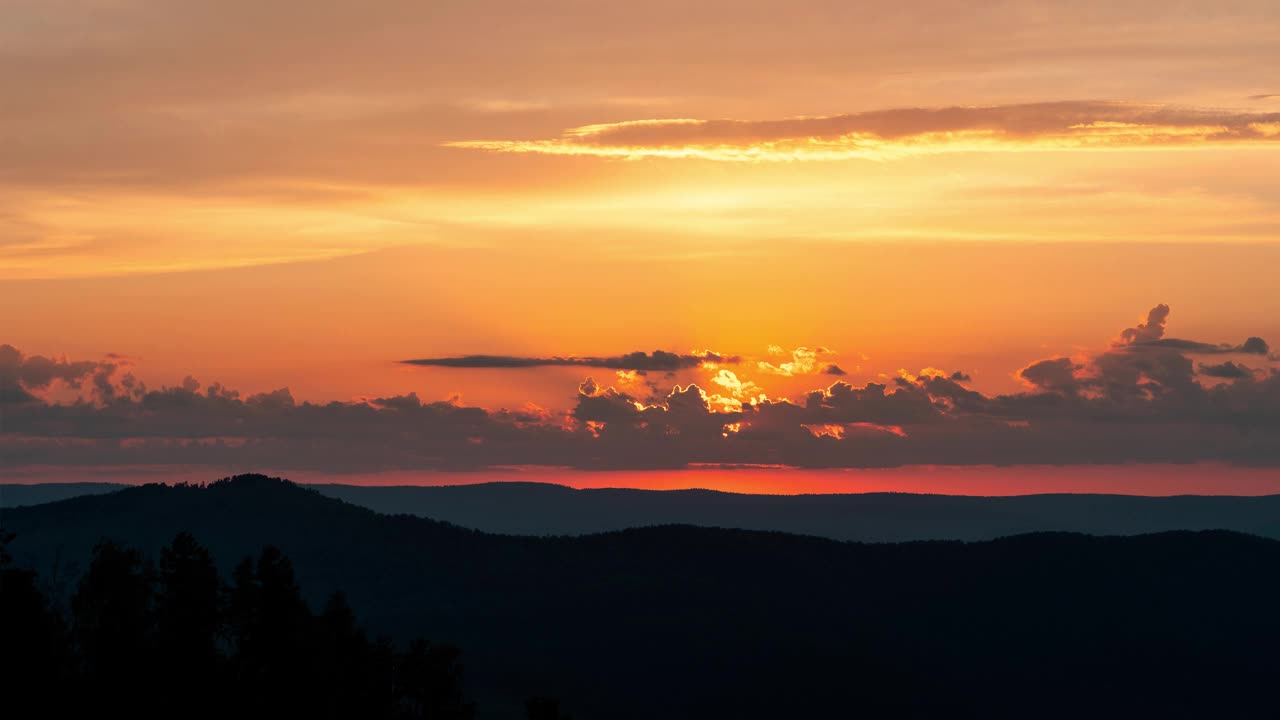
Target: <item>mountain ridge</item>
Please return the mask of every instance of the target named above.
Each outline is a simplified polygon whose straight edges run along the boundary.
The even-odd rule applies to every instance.
[[[1050,494],[1011,496],[975,496],[899,493],[764,495],[701,489],[645,490],[623,488],[577,489],[555,484],[517,481],[445,486],[364,486],[328,483],[300,485],[330,496],[386,514],[413,514],[497,534],[532,535],[582,535],[659,524],[683,524],[786,532],[865,542],[897,542],[934,539],[980,540],[1039,531],[1062,531],[1109,535],[1127,535],[1183,529],[1228,529],[1280,539],[1280,495],[1265,496]],[[40,499],[41,486],[0,486],[0,510],[22,505],[12,497],[31,504]],[[50,486],[51,500],[62,499],[67,489]],[[92,486],[95,492],[122,490],[130,486]]]
[[[312,605],[341,589],[372,632],[401,637],[424,636],[463,647],[470,690],[488,717],[516,717],[523,699],[539,693],[564,699],[576,718],[822,717],[860,712],[871,717],[1121,717],[1155,713],[1171,717],[1248,716],[1244,709],[1263,706],[1280,662],[1270,649],[1280,642],[1280,623],[1271,600],[1280,593],[1280,541],[1227,531],[1179,532],[1116,537],[1046,532],[978,542],[939,541],[872,545],[776,532],[665,525],[576,537],[495,535],[409,515],[383,515],[281,480],[255,476],[201,486],[152,485],[5,511],[2,526],[18,536],[9,546],[14,557],[44,574],[58,563],[81,559],[100,537],[109,537],[151,555],[185,529],[207,546],[224,568],[271,543],[291,557]]]

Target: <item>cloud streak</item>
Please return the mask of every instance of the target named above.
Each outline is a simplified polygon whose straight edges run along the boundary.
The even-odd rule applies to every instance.
[[[763,120],[645,119],[568,128],[558,138],[526,140],[475,140],[448,142],[445,146],[508,153],[591,156],[610,158],[690,158],[723,161],[833,160],[853,158],[884,159],[942,152],[1220,146],[1269,144],[1280,140],[1280,112],[1257,113],[1119,102],[1066,101],[1062,102],[975,107],[905,108],[831,116]]]
[[[708,351],[682,354],[656,350],[651,353],[638,351],[616,356],[572,356],[536,357],[497,355],[471,355],[448,357],[412,359],[399,361],[404,364],[428,367],[437,367],[467,369],[515,369],[545,367],[586,367],[621,370],[668,372],[699,367],[705,364],[738,364],[742,358]]]

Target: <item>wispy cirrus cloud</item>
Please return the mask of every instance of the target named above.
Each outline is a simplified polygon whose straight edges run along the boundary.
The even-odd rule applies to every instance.
[[[892,109],[822,117],[802,117],[773,120],[699,119],[687,118],[635,120],[568,128],[558,138],[525,140],[476,140],[448,142],[446,146],[500,152],[626,158],[690,158],[725,161],[881,159],[938,152],[1220,146],[1280,142],[1280,114],[1105,101],[1065,101],[1033,104]]]

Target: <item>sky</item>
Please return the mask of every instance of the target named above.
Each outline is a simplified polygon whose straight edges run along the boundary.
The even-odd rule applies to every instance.
[[[762,2],[409,1],[0,0],[0,460],[22,479],[193,467],[361,476],[525,468],[589,470],[631,484],[640,470],[679,476],[714,465],[718,486],[761,489],[760,476],[722,468],[1042,467],[1048,477],[1098,464],[1166,474],[1171,463],[1211,464],[1202,487],[1280,467],[1280,295],[1273,290],[1280,248],[1280,8],[1271,0],[1228,2]],[[961,472],[951,491],[989,487]]]

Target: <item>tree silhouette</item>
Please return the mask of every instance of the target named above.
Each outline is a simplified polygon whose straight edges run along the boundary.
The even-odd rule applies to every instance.
[[[573,720],[571,715],[561,713],[559,700],[535,697],[526,701],[526,720]]]
[[[39,588],[36,572],[10,567],[9,535],[0,533],[0,658],[4,684],[0,707],[5,717],[48,717],[114,715],[134,718],[291,717],[322,718],[420,718],[465,720],[475,712],[462,691],[460,653],[454,646],[416,640],[406,653],[396,653],[388,640],[370,641],[342,593],[332,594],[319,616],[311,614],[295,578],[291,563],[278,548],[267,546],[256,561],[247,559],[236,567],[230,587],[224,586],[210,553],[186,532],[161,550],[158,573],[139,552],[101,540],[71,599],[71,632]]]
[[[223,617],[224,625],[223,632],[239,665],[241,660],[252,647],[252,630],[259,622],[258,617],[260,598],[260,588],[255,572],[254,561],[247,556],[233,569],[231,585],[227,593]]]
[[[156,604],[157,649],[164,656],[198,672],[211,672],[218,657],[217,638],[219,627],[219,607],[221,584],[217,569],[209,552],[188,533],[180,533],[170,546],[161,550],[159,569],[159,591]]]
[[[371,644],[341,592],[332,594],[316,621],[316,645],[311,660],[315,670],[314,675],[318,688],[325,696],[324,708],[332,717],[392,717],[395,711],[395,703],[387,691],[393,681],[393,658],[389,646]]]
[[[400,661],[397,675],[398,692],[403,696],[407,717],[447,720],[472,718],[474,707],[464,699],[461,688],[460,650],[451,645],[430,643],[424,639],[417,639],[410,643],[409,650]]]
[[[102,540],[94,549],[91,561],[71,601],[74,624],[74,640],[80,654],[85,690],[84,700],[102,704],[137,707],[140,711],[149,711],[152,698],[149,693],[136,693],[137,678],[151,676],[155,654],[152,650],[153,570],[138,551],[124,548],[108,540]]]
[[[11,566],[12,559],[6,546],[15,536],[0,530],[0,677],[3,681],[4,706],[9,707],[29,707],[45,717],[55,717],[65,708],[63,691],[69,679],[71,655],[67,627],[38,587],[36,572]]]
[[[156,650],[162,661],[156,669],[165,708],[172,712],[187,714],[207,708],[191,708],[190,697],[207,697],[215,692],[220,668],[220,655],[217,643],[220,623],[220,599],[222,584],[210,553],[188,533],[181,533],[160,554],[158,591],[155,610]]]
[[[270,714],[296,712],[299,704],[313,698],[308,692],[307,664],[311,658],[308,633],[311,617],[295,579],[292,565],[278,548],[267,546],[262,552],[251,572],[244,562],[237,568],[231,593],[230,615],[233,619],[232,631],[238,652],[235,661],[242,706],[257,705]]]

